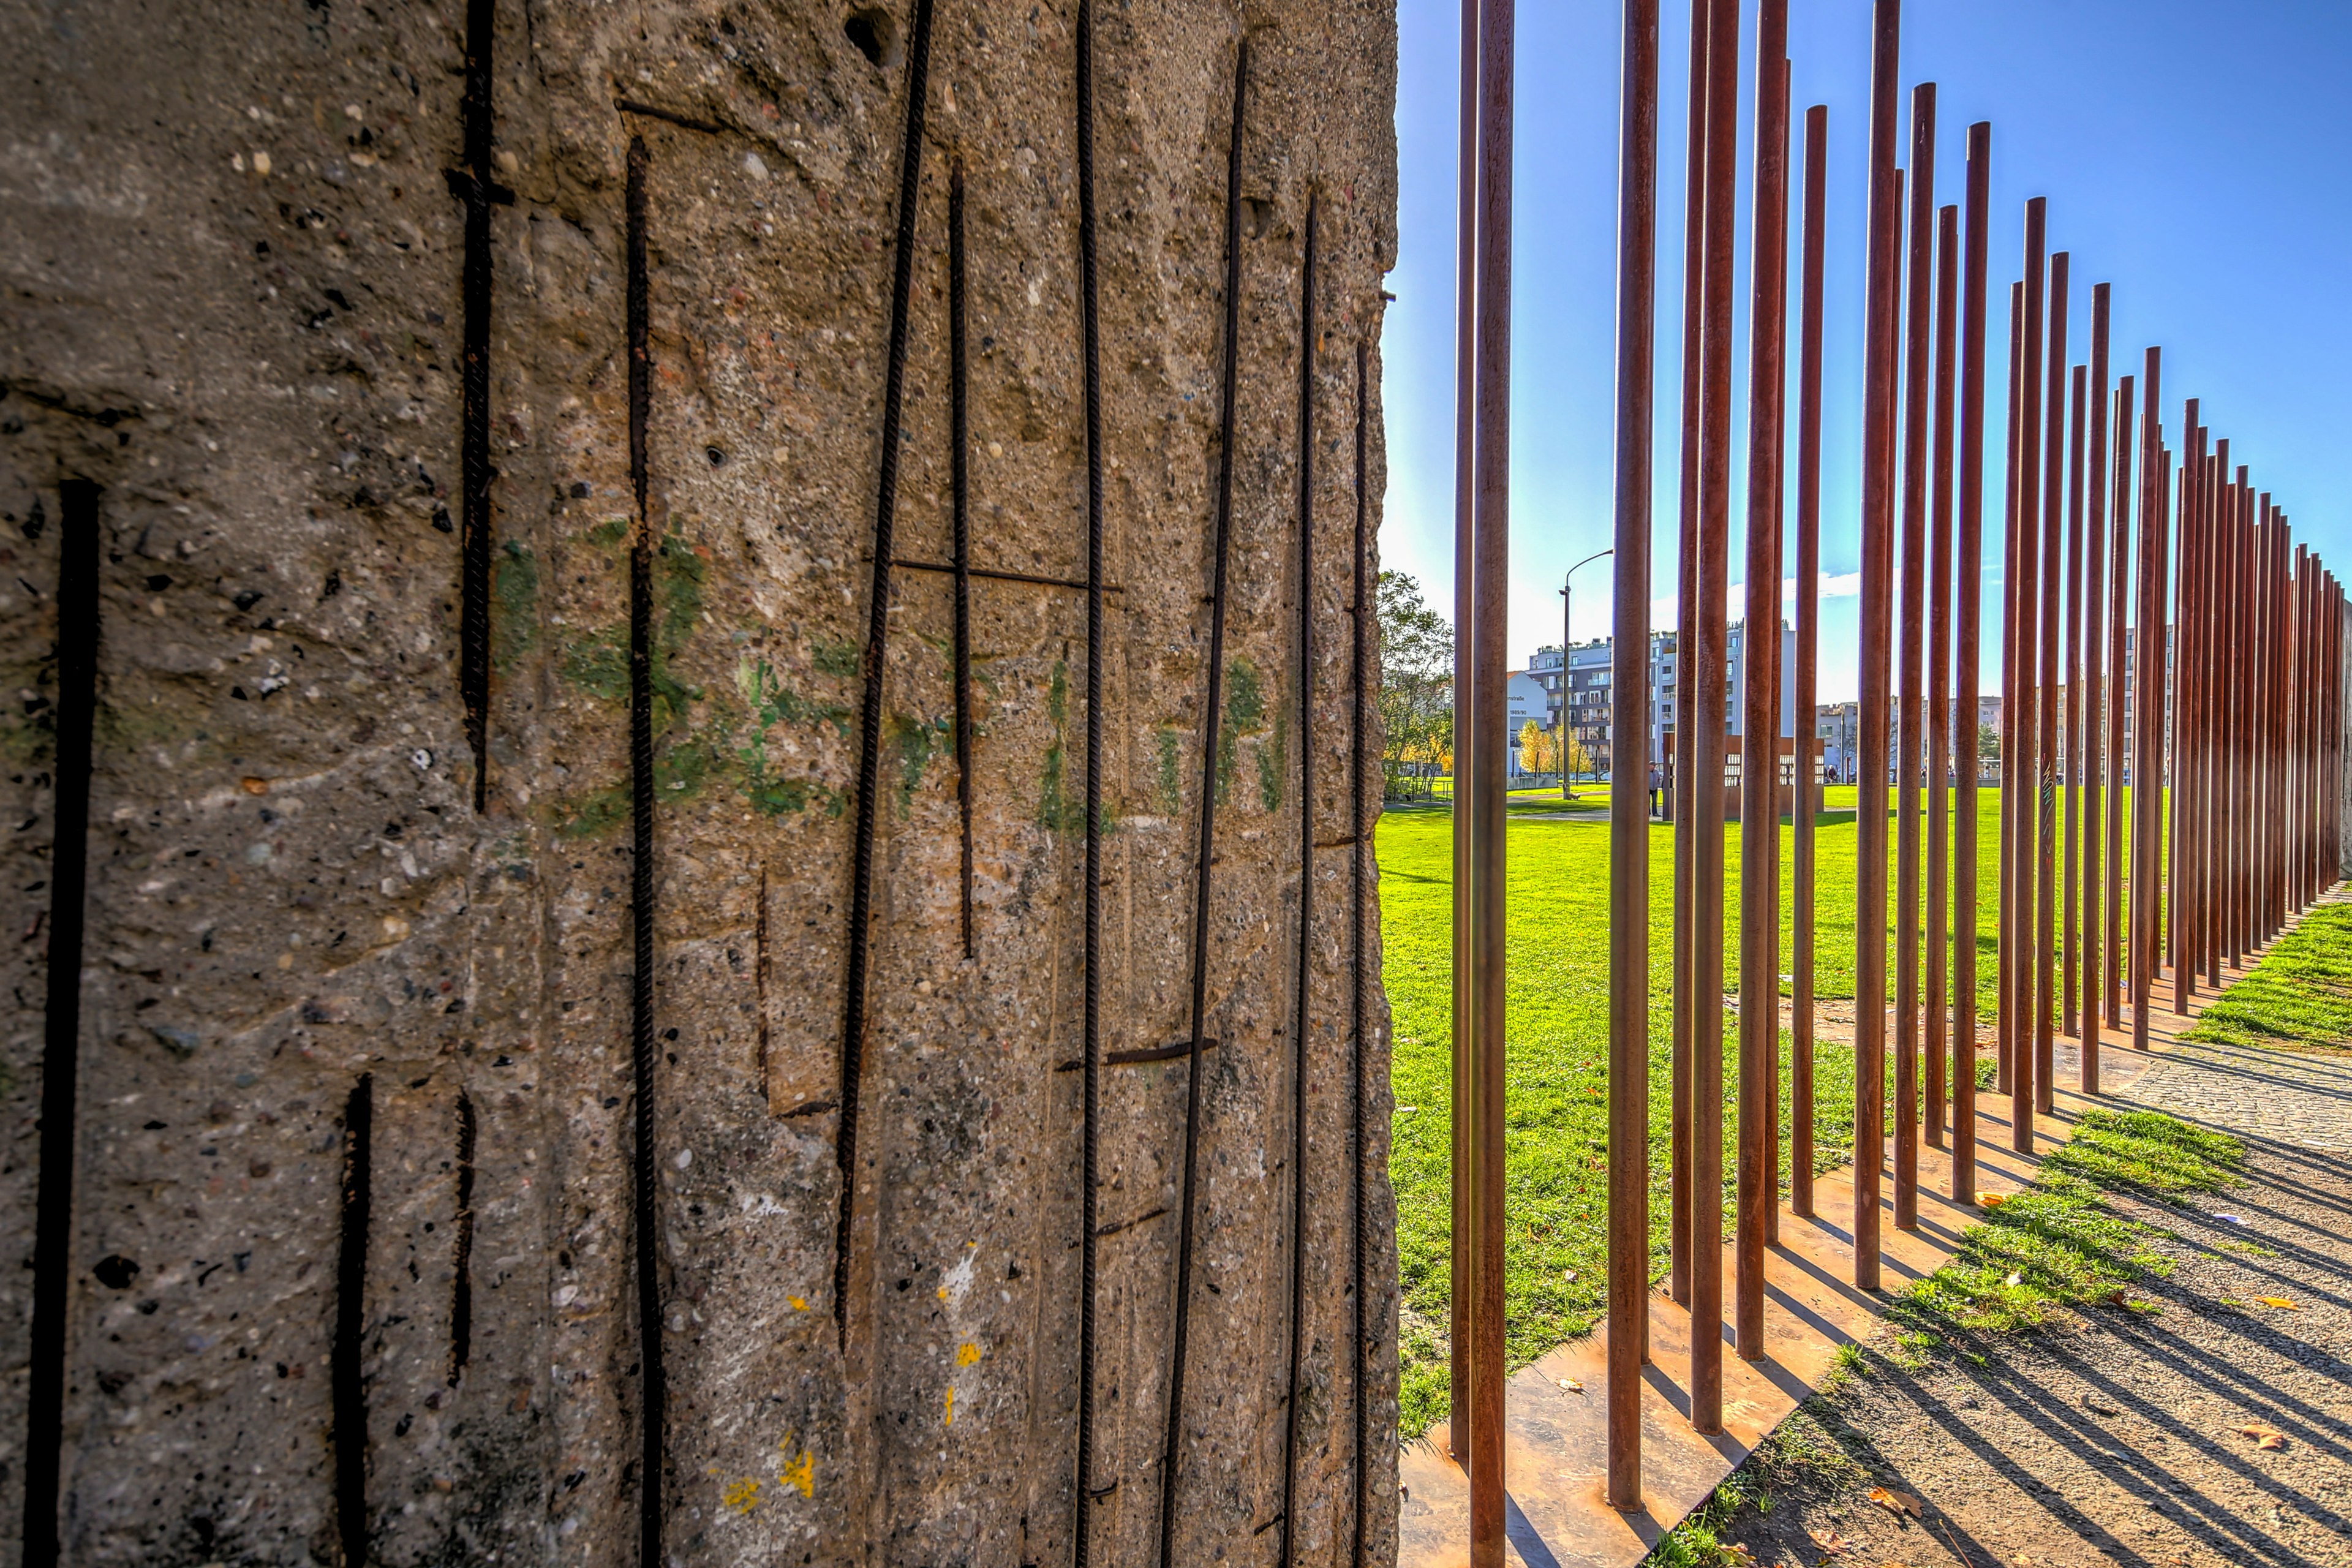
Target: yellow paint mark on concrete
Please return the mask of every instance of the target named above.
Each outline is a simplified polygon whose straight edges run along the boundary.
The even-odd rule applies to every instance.
[[[779,1484],[797,1488],[804,1498],[814,1498],[814,1455],[803,1449],[794,1456],[793,1440],[789,1437],[778,1447],[787,1457],[777,1478]]]
[[[945,1425],[951,1426],[954,1418],[955,1388],[951,1384],[947,1390],[945,1408]]]
[[[956,1365],[960,1368],[971,1365],[982,1359],[985,1352],[978,1344],[968,1342],[959,1346],[956,1354]]]
[[[804,1311],[808,1310],[807,1301],[803,1298],[797,1296],[789,1296],[788,1300],[793,1308],[796,1310]]]
[[[722,1491],[722,1503],[740,1515],[748,1515],[757,1508],[760,1502],[760,1480],[744,1477],[730,1484]]]

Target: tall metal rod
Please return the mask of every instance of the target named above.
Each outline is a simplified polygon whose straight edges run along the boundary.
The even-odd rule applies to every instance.
[[[2134,458],[2134,377],[2123,375],[2115,395],[2109,489],[2111,496],[2107,663],[2110,695],[2105,715],[2106,736],[2105,755],[2106,792],[2104,969],[2101,983],[2103,1014],[2106,1026],[2119,1029],[2123,1023],[2122,1000],[2128,987],[2123,946],[2124,823],[2127,815],[2126,714],[2128,707],[2127,629]]]
[[[1978,889],[1979,700],[1982,569],[1982,495],[1990,126],[1982,121],[1969,126],[1968,138],[1966,251],[1963,298],[1966,325],[1962,342],[1958,585],[1958,797],[1956,802],[1954,915],[1958,932],[1953,971],[1955,997],[1951,1195],[1955,1203],[1972,1204],[1975,1196]]]
[[[1946,1129],[1949,942],[1948,863],[1952,795],[1948,777],[1955,716],[1951,702],[1953,503],[1959,207],[1948,204],[1937,214],[1932,509],[1930,523],[1928,588],[1926,942],[1925,1138],[1929,1146],[1943,1147]]]
[[[2017,816],[2021,793],[2018,719],[2021,710],[2017,673],[2020,650],[2019,587],[2021,574],[2018,528],[2023,435],[2023,361],[2025,283],[2013,282],[2010,293],[2010,349],[2008,368],[2001,594],[2001,658],[1999,753],[2000,791],[1997,853],[2000,883],[1997,907],[1996,1037],[1996,1093],[2011,1091],[2015,1020],[2015,978],[2021,965],[2015,942],[2020,928],[2015,910]]]
[[[1291,1058],[1288,1384],[1285,1404],[1282,1562],[1288,1568],[1297,1561],[1297,1498],[1299,1424],[1306,1395],[1308,1195],[1309,1035],[1314,1020],[1314,985],[1317,775],[1315,727],[1317,657],[1314,616],[1318,589],[1315,552],[1315,402],[1318,353],[1318,195],[1310,189],[1305,223],[1300,282],[1297,550],[1297,714],[1299,755],[1298,897],[1294,959]]]
[[[2198,466],[2198,402],[2191,398],[2186,402],[2182,435],[2182,464],[2173,547],[2177,559],[2169,654],[2171,725],[2168,752],[2170,795],[2168,890],[2171,903],[2168,952],[2173,965],[2173,1013],[2184,1016],[2196,983],[2189,948],[2195,923],[2193,880],[2187,873],[2183,851],[2195,837],[2186,830],[2194,814],[2196,791],[2189,762],[2193,712],[2193,651],[2198,623],[2193,615],[2194,552],[2191,514],[2195,490],[2188,477]]]
[[[2007,824],[2011,932],[2002,976],[2010,996],[2009,1062],[2012,1145],[2021,1152],[2032,1152],[2035,1062],[2033,1018],[2036,946],[2032,918],[2035,880],[2032,851],[2036,818],[2032,797],[2038,787],[2035,658],[2039,595],[2038,535],[2042,399],[2043,312],[2046,295],[2046,197],[2029,200],[2025,218],[2023,350],[2019,378],[2016,525],[2008,576],[2014,579],[2016,651],[2003,706],[2018,709],[2011,729],[2017,758],[2011,772],[2016,797]]]
[[[1768,707],[1774,719],[1771,768],[1777,790],[1780,722],[1790,679],[1782,651],[1779,584],[1786,559],[1787,355],[1785,343],[1790,279],[1788,256],[1790,238],[1789,183],[1792,149],[1792,63],[1784,54],[1779,62],[1778,76],[1780,181],[1779,209],[1771,238],[1775,287],[1769,310],[1781,340],[1781,369],[1766,388],[1773,431],[1769,557],[1774,583],[1770,633],[1764,645],[1769,654],[1771,693]],[[1765,1126],[1767,1188],[1765,1245],[1779,1246],[1780,1207],[1778,1198],[1782,1142],[1778,1088],[1782,1069],[1778,1014],[1783,882],[1776,805],[1771,852],[1765,860],[1771,886],[1767,904],[1768,948],[1776,961],[1770,984],[1774,1023],[1766,1030],[1768,1104]],[[1802,721],[1790,710],[1791,749],[1801,755],[1811,726],[1810,710]],[[1791,816],[1796,809],[1793,758]]]
[[[1685,180],[1677,612],[1673,670],[1676,676],[1670,763],[1674,847],[1671,1129],[1670,1134],[1669,1293],[1679,1305],[1690,1305],[1693,1265],[1693,994],[1697,980],[1693,960],[1696,911],[1697,776],[1691,748],[1696,728],[1699,548],[1699,498],[1705,310],[1708,50],[1713,0],[1691,0]]]
[[[2259,700],[2253,691],[2229,704],[2230,746],[2230,944],[2231,966],[2243,968],[2244,952],[2250,944],[2250,865],[2245,848],[2252,820],[2250,723]],[[2248,469],[2242,464],[2231,487],[2231,646],[2238,650],[2242,685],[2250,661],[2258,658],[2260,647],[2252,614],[2252,571],[2257,558]]]
[[[2167,555],[2164,510],[2167,482],[2161,470],[2161,349],[2151,345],[2145,352],[2140,394],[2141,434],[2137,468],[2139,566],[2131,675],[2135,733],[2130,767],[2133,843],[2130,892],[2130,974],[2134,1048],[2146,1052],[2150,1044],[2158,933],[2160,840],[2164,797],[2162,746],[2168,641],[2162,620]]]
[[[1203,695],[1190,966],[1189,1031],[1172,1321],[1160,1479],[1159,1556],[1160,1568],[1172,1568],[1183,1439],[1199,1184],[1198,1160],[1207,1016],[1216,816],[1215,767],[1220,747],[1238,409],[1239,342],[1243,282],[1239,193],[1249,82],[1250,44],[1244,36],[1235,55],[1227,165],[1224,292],[1221,337],[1221,425],[1211,538],[1210,626]],[[1089,615],[1092,626],[1101,572],[1089,543]],[[1097,807],[1090,774],[1088,828],[1094,830]],[[1100,434],[1090,405],[1090,447]]]
[[[1868,154],[1869,191],[1862,496],[1862,567],[1856,941],[1855,1138],[1853,1245],[1855,1285],[1875,1290],[1881,1276],[1880,1207],[1884,1143],[1887,908],[1886,795],[1891,700],[1889,647],[1895,501],[1894,459],[1901,216],[1895,182],[1900,25],[1900,0],[1874,0]]]
[[[2060,679],[2062,789],[2060,1016],[2064,1034],[2078,1034],[2075,1008],[2078,971],[2077,932],[2083,710],[2081,644],[2083,585],[2085,453],[2089,418],[2087,366],[2073,366],[2068,422],[2068,482],[2064,542],[2065,598]]]
[[[1475,900],[1469,805],[1475,791],[1477,748],[1475,724],[1476,658],[1475,438],[1475,435],[1478,83],[1480,0],[1460,0],[1458,94],[1454,512],[1454,649],[1453,735],[1451,995],[1449,1342],[1453,1350],[1449,1394],[1449,1450],[1457,1460],[1467,1463],[1469,1363],[1473,1342],[1471,1329],[1471,1073],[1472,984],[1471,914]]]
[[[2056,905],[2056,787],[2061,761],[2058,738],[2061,573],[2065,500],[2067,321],[2070,296],[2068,252],[2055,252],[2050,258],[2047,367],[2048,391],[2039,605],[2039,687],[2035,713],[2037,720],[2036,879],[2033,994],[2034,1109],[2045,1113],[2053,1110],[2053,1034],[2056,1010],[2054,950]]]
[[[1927,519],[1933,293],[1935,83],[1920,83],[1913,91],[1910,163],[1905,182],[1910,204],[1908,282],[1904,371],[1900,537],[1901,606],[1894,641],[1899,707],[1896,730],[1895,1080],[1894,1218],[1898,1229],[1916,1228],[1918,1176],[1921,837]]]
[[[2094,286],[2091,353],[2087,393],[2089,418],[2084,527],[2085,562],[2080,597],[2079,632],[2082,650],[2079,763],[2083,805],[2081,824],[2082,956],[2078,1012],[2081,1037],[2078,1085],[2084,1094],[2098,1093],[2104,987],[2101,983],[2105,948],[2101,942],[2104,747],[2108,688],[2102,666],[2102,610],[2106,566],[2107,458],[2109,433],[2108,376],[2110,286],[2103,281]]]
[[[1477,166],[1477,342],[1475,435],[1476,739],[1479,749],[1472,812],[1473,912],[1472,1155],[1473,1219],[1469,1463],[1472,1568],[1502,1568],[1506,1551],[1504,1473],[1505,1363],[1504,1256],[1505,1184],[1507,709],[1506,633],[1508,605],[1509,403],[1515,0],[1479,0],[1479,128]]]
[[[1828,110],[1815,104],[1805,114],[1803,235],[1797,467],[1798,489],[1794,706],[1798,719],[1800,795],[1793,815],[1793,910],[1790,1168],[1791,1212],[1803,1216],[1813,1214],[1814,1068],[1817,834],[1811,731],[1818,693],[1822,314]]]
[[[1721,1431],[1722,1214],[1722,1098],[1727,560],[1731,500],[1731,394],[1738,34],[1738,0],[1711,0],[1707,81],[1706,217],[1704,290],[1697,660],[1683,676],[1697,684],[1691,762],[1696,783],[1692,1013],[1692,1422],[1703,1434]]]
[[[1777,652],[1780,571],[1775,521],[1779,508],[1780,434],[1778,393],[1785,378],[1783,291],[1788,105],[1783,93],[1788,0],[1759,0],[1757,39],[1745,583],[1746,655],[1742,671],[1741,899],[1734,1332],[1739,1355],[1752,1362],[1764,1356],[1765,1268],[1768,1235],[1778,1186],[1771,1143],[1779,1100],[1772,1060],[1778,1034],[1779,963],[1776,879],[1771,869],[1779,856]]]
[[[1620,1510],[1640,1510],[1642,1366],[1647,1357],[1650,1238],[1648,1184],[1649,1097],[1649,832],[1644,756],[1627,751],[1624,738],[1646,735],[1650,721],[1649,637],[1651,553],[1659,24],[1657,0],[1626,0],[1623,16],[1621,100],[1611,733],[1618,739],[1611,769],[1609,1213],[1608,1261],[1608,1501]]]

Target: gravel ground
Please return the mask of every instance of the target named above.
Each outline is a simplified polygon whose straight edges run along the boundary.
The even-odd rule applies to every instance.
[[[2247,1180],[2228,1192],[2176,1206],[2119,1195],[2115,1207],[2164,1233],[2153,1248],[2177,1260],[2171,1275],[2134,1285],[2129,1297],[2162,1309],[2152,1313],[2119,1307],[2055,1313],[2044,1330],[1982,1340],[1906,1368],[1871,1348],[1862,1369],[1796,1414],[1731,1483],[1772,1498],[1769,1512],[1748,1507],[1717,1533],[1764,1563],[1906,1568],[2048,1568],[2081,1564],[2352,1564],[2352,1106],[2343,1058],[2190,1048],[2169,1059],[2148,1100],[2245,1139]],[[1873,1488],[1916,1500],[1916,1512],[1871,1500]],[[2250,1110],[2248,1089],[2293,1087]],[[2260,1296],[2294,1301],[2294,1309],[2261,1305]]]

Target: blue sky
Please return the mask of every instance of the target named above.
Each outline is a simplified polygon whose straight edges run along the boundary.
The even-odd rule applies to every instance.
[[[2184,396],[2202,398],[2203,416],[2340,573],[2352,558],[2352,6],[2304,0],[2208,6],[2176,0],[1915,0],[1904,16],[1905,139],[1911,84],[1939,82],[1938,205],[1961,199],[1966,126],[1989,118],[1994,134],[1988,361],[1987,605],[1997,593],[2007,285],[2020,273],[2023,202],[2049,197],[2052,246],[2074,254],[2074,358],[2086,353],[2090,284],[2112,281],[2116,371],[2137,370],[2145,345],[2163,346],[2167,437],[2176,439]],[[1518,7],[1513,401],[1511,654],[1515,663],[1559,636],[1560,573],[1610,541],[1620,6],[1612,0],[1538,0]],[[1453,348],[1458,11],[1454,0],[1400,0],[1399,141],[1402,238],[1383,344],[1390,475],[1383,563],[1415,574],[1442,609],[1452,595]],[[1830,110],[1822,565],[1834,577],[1856,572],[1868,0],[1791,0],[1794,112],[1825,102]],[[1687,0],[1663,0],[1655,604],[1668,616],[1674,583]],[[1833,590],[1823,602],[1822,700],[1853,694],[1857,601]],[[1747,5],[1741,74],[1739,350],[1734,384],[1744,394],[1754,18]],[[1577,637],[1609,631],[1608,561],[1577,574]],[[1998,638],[1987,637],[1989,690]]]

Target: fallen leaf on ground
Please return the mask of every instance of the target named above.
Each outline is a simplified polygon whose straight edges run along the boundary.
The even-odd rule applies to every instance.
[[[1873,1487],[1868,1495],[1870,1500],[1897,1514],[1907,1512],[1915,1517],[1925,1518],[1924,1502],[1914,1494],[1881,1487]]]
[[[1979,1192],[1977,1199],[1979,1207],[1990,1209],[1996,1208],[2006,1203],[2008,1195],[1997,1193]]]
[[[2232,1432],[2255,1439],[2257,1449],[2282,1449],[2285,1447],[2284,1435],[2276,1429],[2264,1424],[2256,1422],[2241,1425],[2232,1428]]]
[[[2122,1289],[2118,1288],[2108,1292],[2103,1299],[2105,1304],[2119,1308],[2130,1305],[2126,1292]]]
[[[1558,1379],[1560,1387],[1564,1390],[1574,1392],[1583,1392],[1584,1385],[1578,1379]]]
[[[1828,1553],[1840,1554],[1849,1551],[1853,1543],[1832,1530],[1826,1531],[1808,1529],[1807,1533],[1817,1547]]]
[[[2300,1310],[2299,1303],[2285,1298],[2267,1296],[2257,1296],[2252,1299],[2263,1305],[2283,1310]]]

